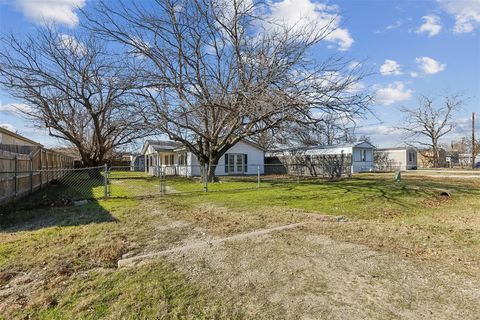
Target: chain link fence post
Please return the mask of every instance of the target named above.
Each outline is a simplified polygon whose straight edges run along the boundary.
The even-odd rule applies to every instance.
[[[108,169],[107,164],[104,164],[104,198],[108,198]]]
[[[260,188],[260,167],[261,166],[257,165],[257,188]]]
[[[33,161],[30,161],[30,194],[34,193],[33,192]]]
[[[301,170],[299,165],[297,162],[296,166],[297,180],[297,184],[300,183],[300,170]]]
[[[164,178],[163,169],[157,164],[156,170],[159,178],[159,189],[160,195],[165,195],[165,191],[164,184],[165,183]]]
[[[14,161],[14,196],[16,199],[17,195],[17,190],[18,188],[17,184],[18,166],[18,160],[17,156],[15,156]]]
[[[204,174],[203,172],[204,180],[204,192],[208,192],[208,177],[207,164],[204,164]]]

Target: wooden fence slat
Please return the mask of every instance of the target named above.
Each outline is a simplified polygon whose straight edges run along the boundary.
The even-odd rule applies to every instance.
[[[48,169],[62,169],[73,168],[73,158],[42,148],[36,152],[32,151],[30,155],[13,153],[8,151],[0,150],[0,204],[2,204],[32,193],[43,186],[47,184],[60,174],[49,174]]]

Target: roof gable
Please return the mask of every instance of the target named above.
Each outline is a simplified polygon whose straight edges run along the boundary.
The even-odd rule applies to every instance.
[[[175,141],[167,140],[146,140],[142,148],[141,153],[144,155],[150,145],[155,151],[167,150],[171,150],[172,151],[182,146],[183,145]]]
[[[244,143],[253,147],[262,151],[265,151],[265,148],[262,147],[258,144],[250,140],[245,139],[241,139],[243,140],[238,141]]]
[[[375,148],[375,146],[370,143],[366,141],[362,141],[352,145],[352,147],[359,148]]]

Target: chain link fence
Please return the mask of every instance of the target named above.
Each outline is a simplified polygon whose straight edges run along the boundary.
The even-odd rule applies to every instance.
[[[350,165],[342,165],[334,164],[330,166],[323,166],[293,163],[294,164],[253,164],[234,163],[227,165],[217,165],[209,171],[207,167],[187,165],[171,165],[153,166],[146,168],[128,166],[122,167],[117,166],[108,168],[108,197],[146,196],[176,194],[185,194],[199,192],[216,192],[263,188],[285,185],[293,183],[312,183],[341,178],[350,175],[351,169]]]
[[[278,186],[286,186],[293,183],[317,183],[350,175],[350,169],[348,165],[332,168],[311,166],[304,164],[251,164],[247,165],[239,162],[226,165],[218,165],[209,172],[207,167],[197,166],[165,165],[147,169],[133,166],[106,166],[72,169],[37,170],[16,172],[0,172],[0,180],[5,182],[0,193],[0,206],[5,210],[11,210],[21,208],[48,206],[61,206],[76,205],[77,201],[105,198],[121,198],[189,194],[199,192],[229,192],[239,190],[267,188]],[[28,190],[22,187],[22,192],[11,192],[23,184],[29,186]]]
[[[73,204],[76,201],[88,199],[96,199],[108,196],[107,191],[107,169],[104,165],[100,167],[95,167],[75,169],[56,169],[27,171],[7,172],[0,172],[0,181],[2,181],[0,192],[0,206],[15,207],[25,207],[65,205]]]

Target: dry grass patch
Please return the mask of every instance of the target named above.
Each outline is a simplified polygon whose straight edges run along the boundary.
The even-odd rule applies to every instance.
[[[453,274],[442,268],[430,268],[424,265],[419,265],[397,255],[374,250],[366,246],[335,240],[316,232],[324,222],[312,222],[309,227],[276,233],[255,239],[250,239],[199,250],[172,255],[170,259],[195,282],[208,289],[213,299],[221,297],[237,308],[244,310],[248,318],[257,319],[363,319],[388,319],[392,318],[417,319],[447,319],[459,317],[466,319],[474,319],[480,310],[476,302],[480,296],[479,283],[457,274]]]
[[[169,200],[165,212],[170,218],[188,222],[198,227],[202,228],[212,236],[224,236],[277,226],[300,222],[308,216],[303,210],[285,208],[283,207],[257,208],[249,210],[245,210],[237,209],[210,202],[203,202],[195,204],[182,203],[177,202],[180,198]]]

